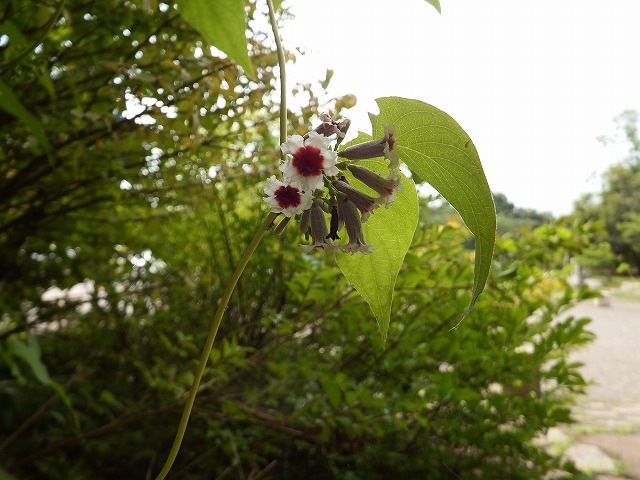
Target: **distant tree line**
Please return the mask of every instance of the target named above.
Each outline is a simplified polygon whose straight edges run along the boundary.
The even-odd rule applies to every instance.
[[[540,212],[534,209],[516,207],[503,193],[493,193],[493,196],[496,209],[498,224],[497,230],[500,235],[508,233],[516,235],[523,229],[533,229],[551,222],[554,218],[549,212]],[[446,223],[449,219],[454,218],[459,219],[459,216],[453,207],[447,202],[439,198],[430,202],[426,216],[432,223]]]
[[[589,258],[590,265],[600,271],[623,273],[636,275],[640,273],[640,135],[638,130],[639,112],[632,110],[627,110],[615,118],[617,132],[615,136],[601,138],[605,144],[622,141],[628,145],[629,150],[621,162],[610,167],[605,173],[603,179],[603,188],[600,193],[584,195],[576,204],[573,216],[580,221],[585,222],[589,221],[598,223],[603,227],[600,234],[593,240],[596,245],[592,249],[592,254]]]

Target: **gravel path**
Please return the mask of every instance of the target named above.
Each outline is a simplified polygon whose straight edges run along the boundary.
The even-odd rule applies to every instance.
[[[582,372],[586,379],[596,382],[588,388],[588,400],[593,401],[619,403],[640,402],[640,302],[636,302],[612,298],[610,306],[597,306],[592,302],[583,302],[570,311],[570,315],[590,317],[593,321],[587,328],[598,336],[591,345],[574,353],[571,358],[585,363]]]
[[[571,428],[568,433],[576,441],[574,452],[566,451],[578,464],[589,465],[602,461],[601,456],[588,449],[596,447],[599,452],[621,463],[624,477],[616,477],[612,468],[599,469],[594,467],[592,471],[610,474],[597,478],[627,478],[640,480],[640,302],[612,298],[609,306],[598,306],[593,302],[583,302],[567,314],[592,319],[588,329],[596,334],[596,339],[587,347],[572,354],[572,359],[584,363],[581,371],[586,380],[592,382],[585,398],[580,399],[573,412],[579,424]]]

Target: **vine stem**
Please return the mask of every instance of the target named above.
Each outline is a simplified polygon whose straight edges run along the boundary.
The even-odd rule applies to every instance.
[[[279,214],[271,212],[266,218],[244,253],[229,282],[215,314],[206,340],[200,358],[193,382],[188,394],[176,435],[168,457],[156,480],[162,480],[166,478],[177,456],[181,446],[199,387],[203,375],[219,328],[232,294],[245,268],[260,242]],[[287,133],[286,79],[284,51],[278,31],[273,0],[266,0],[268,5],[270,22],[274,36],[276,45],[280,77],[280,143],[286,141]],[[281,150],[281,159],[285,158]]]
[[[189,391],[175,438],[168,457],[156,480],[163,480],[170,470],[176,458],[181,446],[198,390],[207,363],[222,319],[236,285],[245,268],[260,242],[279,214],[275,213],[269,213],[251,242],[247,247],[226,288],[215,314],[204,346],[202,350],[199,362],[192,385]]]
[[[284,52],[279,33],[275,16],[275,8],[274,10],[273,0],[267,0],[267,3],[269,11],[269,17],[276,45],[280,77],[280,139],[281,143],[286,141],[287,135],[287,103],[286,98],[287,94],[286,87],[286,75],[285,66],[286,62]],[[281,150],[281,159],[284,160],[284,154]]]

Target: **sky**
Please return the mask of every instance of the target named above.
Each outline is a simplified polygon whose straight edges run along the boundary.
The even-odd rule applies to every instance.
[[[491,190],[504,193],[517,206],[561,215],[571,213],[574,202],[585,192],[600,192],[602,185],[601,173],[610,165],[622,160],[628,148],[622,143],[604,146],[597,137],[615,134],[614,117],[628,109],[640,109],[640,0],[605,2],[566,0],[515,1],[511,0],[441,0],[442,15],[424,0],[325,0],[318,2],[284,0],[295,18],[286,22],[281,34],[285,49],[302,48],[305,53],[286,69],[289,87],[297,82],[310,83],[324,78],[327,67],[335,71],[328,90],[328,98],[354,93],[359,102],[349,113],[353,130],[371,131],[367,113],[378,111],[374,99],[388,95],[420,99],[448,113],[468,132],[478,150]]]

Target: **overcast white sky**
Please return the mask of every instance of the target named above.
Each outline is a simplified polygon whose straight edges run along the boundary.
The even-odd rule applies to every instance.
[[[441,0],[442,16],[423,0],[323,0],[319,2],[285,0],[296,18],[286,24],[282,37],[286,48],[304,47],[308,53],[287,69],[290,87],[297,81],[310,82],[323,78],[327,67],[336,71],[328,92],[332,96],[354,93],[359,103],[351,112],[352,128],[370,132],[366,111],[376,111],[375,98],[392,95],[421,99],[449,113],[469,133],[478,150],[492,191],[502,192],[518,206],[561,214],[569,213],[581,193],[601,190],[601,172],[610,164],[619,161],[626,151],[623,145],[603,147],[595,138],[614,133],[613,118],[626,109],[640,109],[640,0],[606,2],[567,0],[516,1],[512,0]]]

